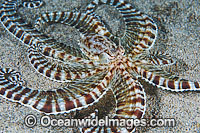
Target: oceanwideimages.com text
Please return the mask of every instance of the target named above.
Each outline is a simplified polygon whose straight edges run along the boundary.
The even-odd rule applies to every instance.
[[[39,124],[44,127],[50,127],[48,126],[57,127],[64,127],[62,126],[69,127],[89,127],[104,126],[108,127],[113,126],[122,127],[126,127],[127,129],[131,129],[135,127],[145,127],[149,126],[154,127],[164,127],[162,126],[169,127],[174,127],[175,125],[175,119],[170,118],[168,119],[112,119],[107,116],[105,118],[101,119],[100,119],[97,117],[93,118],[77,119],[58,119],[52,118],[49,116],[43,116],[40,118],[40,122]],[[25,121],[26,126],[30,127],[34,127],[37,123],[37,120],[35,116],[33,115],[26,115],[24,123]]]

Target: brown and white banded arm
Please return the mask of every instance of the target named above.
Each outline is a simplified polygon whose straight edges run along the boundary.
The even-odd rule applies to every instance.
[[[165,73],[159,69],[155,69],[151,71],[140,66],[134,66],[132,69],[136,72],[137,72],[139,76],[140,76],[145,80],[151,84],[161,88],[167,90],[178,92],[187,91],[200,91],[200,82],[195,81],[191,81],[179,78],[180,77],[175,76],[175,77],[170,74],[165,72]]]
[[[40,17],[36,20],[35,24],[35,28],[36,27],[39,29],[44,25],[56,23],[59,23],[74,27],[75,28],[80,31],[81,35],[81,37],[82,41],[85,37],[94,35],[96,34],[110,38],[114,38],[114,36],[106,29],[104,25],[93,16],[88,15],[84,13],[76,12],[48,12],[50,13],[45,13],[40,15]],[[68,57],[67,56],[66,57],[64,52],[60,51],[50,48],[47,49],[49,50],[43,50],[41,51],[47,51],[45,55],[48,56],[54,57],[55,58],[59,58],[59,59],[64,61],[68,61]],[[88,52],[86,52],[82,50],[83,53],[88,56]],[[96,62],[94,61],[94,64],[99,64]],[[80,60],[79,62],[84,62]],[[91,58],[91,56],[88,57]],[[80,44],[79,46],[81,47]],[[54,52],[51,51],[53,50]],[[41,52],[43,53],[45,52]],[[51,56],[50,54],[51,52]]]
[[[115,75],[111,83],[112,88],[110,89],[112,90],[115,97],[116,103],[115,114],[112,114],[114,120],[115,119],[138,119],[142,118],[145,113],[145,100],[146,98],[144,90],[140,84],[135,80],[133,78],[129,73],[124,70],[120,72],[120,70],[119,69],[119,73]],[[135,128],[133,124],[132,127],[115,127],[117,126],[108,127],[104,126],[100,127],[85,127],[81,128],[81,131],[85,133],[93,133],[100,132],[111,133],[109,132],[118,133],[125,133],[134,132],[135,130]]]
[[[119,128],[115,127],[109,127],[103,126],[99,127],[101,126],[97,126],[95,127],[81,127],[79,128],[81,133],[102,133],[100,132],[107,133],[121,133],[122,131],[123,130],[119,130],[123,128],[117,127]],[[94,118],[98,117],[98,111],[97,109],[89,115],[90,119],[96,119]],[[85,117],[87,119],[88,117],[89,116]],[[127,131],[126,129],[123,131]]]
[[[79,110],[86,107],[90,106],[99,101],[100,98],[106,93],[108,89],[108,85],[110,81],[110,78],[112,78],[112,75],[109,71],[107,74],[107,71],[95,77],[91,77],[90,79],[81,80],[79,81],[75,81],[71,83],[65,88],[45,91],[32,89],[27,87],[22,86],[18,82],[20,81],[17,72],[9,68],[0,68],[0,95],[5,98],[14,102],[17,102],[29,107],[30,107],[40,112],[43,112],[48,114],[67,113],[75,110]]]
[[[101,72],[107,70],[108,66],[95,67],[91,67],[90,65],[78,63],[79,62],[71,62],[67,64],[63,65],[62,65],[58,63],[53,63],[46,59],[46,57],[44,56],[39,52],[35,49],[31,47],[29,47],[28,52],[28,57],[30,62],[37,72],[38,72],[44,76],[49,78],[52,80],[60,82],[69,82],[75,80],[87,78],[91,76],[96,75]]]
[[[157,26],[151,18],[137,10],[133,8],[133,6],[127,2],[123,0],[94,0],[87,6],[86,11],[86,13],[90,15],[94,15],[95,17],[95,11],[99,5],[106,4],[114,7],[121,13],[122,17],[125,22],[125,32],[122,38],[121,39],[122,45],[126,50],[127,53],[130,53],[134,55],[142,53],[142,51],[147,50],[148,50],[154,45],[157,35]]]
[[[0,21],[6,30],[16,37],[19,40],[23,43],[28,46],[32,46],[32,45],[36,47],[40,41],[39,37],[40,38],[44,38],[49,41],[49,42],[53,40],[52,38],[48,38],[47,36],[42,33],[41,33],[34,28],[33,29],[32,25],[24,21],[20,15],[18,13],[18,8],[22,5],[30,7],[33,6],[33,8],[43,5],[39,3],[37,5],[36,3],[40,1],[36,1],[28,2],[28,3],[16,0],[5,0],[3,4],[1,5],[0,10]],[[33,3],[36,2],[35,4]]]
[[[156,67],[161,67],[170,66],[176,64],[177,60],[176,58],[172,57],[168,54],[158,51],[154,51],[154,52],[149,53],[151,52],[144,53],[138,57],[138,60],[145,60],[153,65],[158,66]]]
[[[45,56],[52,57],[50,58],[56,59],[63,62],[63,63],[71,61],[74,62],[78,62],[92,66],[96,65],[99,63],[93,61],[87,60],[89,59],[84,58],[85,56],[80,50],[76,49],[71,46],[66,47],[62,44],[57,42],[56,40],[42,33],[35,28],[30,24],[24,21],[17,11],[20,5],[31,7],[41,6],[41,4],[37,3],[40,1],[32,1],[33,3],[32,5],[31,2],[26,3],[19,1],[12,0],[14,1],[12,1],[6,0],[2,5],[0,9],[0,21],[6,30],[9,32],[25,45],[29,47],[31,46],[32,47],[40,50],[39,52]],[[66,12],[65,21],[66,23],[70,21],[72,21],[78,23],[82,20],[71,18],[70,16],[71,14],[76,15],[74,16],[79,15],[83,18],[85,17],[92,20],[95,24],[100,25],[101,25],[97,20],[91,19],[95,17],[91,17],[85,14],[82,14],[70,12]],[[83,23],[80,28],[84,28],[85,27],[87,29],[88,24]],[[99,32],[103,31],[97,26],[100,31]],[[92,28],[95,27],[94,24]],[[62,47],[65,47],[65,50],[63,50],[64,48]]]

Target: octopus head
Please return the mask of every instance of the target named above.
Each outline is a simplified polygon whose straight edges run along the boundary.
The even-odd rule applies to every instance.
[[[91,59],[102,62],[103,63],[107,63],[111,61],[117,57],[117,56],[122,55],[124,54],[124,50],[122,46],[116,46],[116,44],[108,38],[105,36],[100,35],[96,34],[90,34],[88,35],[82,35],[81,38],[81,43],[79,43],[79,45],[83,53],[85,54]]]

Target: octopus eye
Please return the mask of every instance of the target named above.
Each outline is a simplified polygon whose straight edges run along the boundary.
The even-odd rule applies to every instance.
[[[105,63],[109,63],[111,57],[106,53],[101,53],[99,56],[99,58],[100,62]]]

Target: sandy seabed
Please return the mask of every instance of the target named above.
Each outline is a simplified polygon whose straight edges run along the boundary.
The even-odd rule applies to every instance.
[[[183,78],[193,81],[200,81],[200,77],[198,76],[200,73],[200,10],[200,4],[199,0],[134,0],[129,2],[135,7],[153,18],[159,27],[158,36],[156,43],[152,50],[158,49],[156,50],[166,51],[171,56],[177,58],[178,62],[178,65],[168,69]],[[142,131],[151,132],[174,132],[183,131],[200,132],[200,92],[190,92],[176,93],[156,88],[148,84],[144,85],[147,95],[147,104],[145,118],[174,118],[176,121],[176,127],[146,127],[137,128],[137,131],[142,132]],[[30,64],[27,58],[26,47],[20,42],[6,31],[1,24],[0,27],[0,67],[10,67],[20,72],[28,87],[45,89],[58,88],[63,86],[66,84],[57,83],[46,78],[37,73]],[[27,127],[24,123],[24,119],[26,115],[31,114],[35,115],[37,118],[39,123],[39,120],[43,114],[19,104],[11,102],[1,97],[0,98],[0,131],[5,132],[74,132],[78,131],[78,128],[56,127],[43,127],[39,124],[38,124],[32,128]],[[86,6],[89,1],[83,0],[45,0],[45,5],[37,9],[19,9],[19,11],[28,21],[33,22],[42,13],[49,11],[60,11],[77,9],[81,6]],[[62,42],[74,44],[78,42],[79,32],[67,26],[57,24],[47,27],[45,32]],[[99,11],[99,15],[103,16],[114,33],[118,31],[120,26],[123,27],[122,23],[118,19],[115,12],[110,8],[100,7]],[[58,118],[62,117],[69,118],[78,112],[66,115],[51,116]],[[102,105],[106,107],[99,106],[105,108],[109,105],[109,100],[103,100]],[[1,4],[4,0],[0,0]]]

